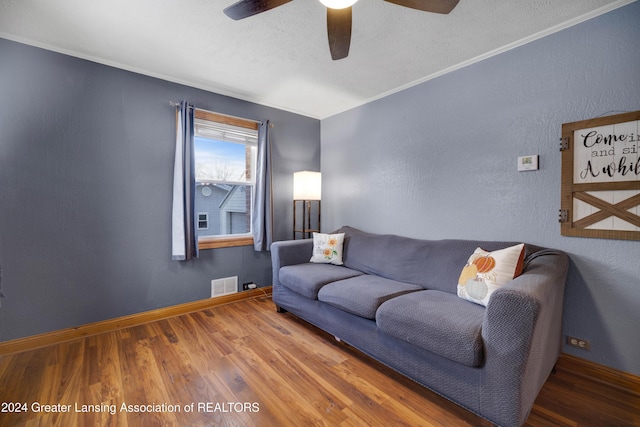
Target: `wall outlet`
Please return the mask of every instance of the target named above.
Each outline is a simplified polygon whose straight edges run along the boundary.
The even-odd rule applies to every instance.
[[[250,290],[257,288],[257,286],[255,283],[251,282],[247,282],[242,284],[243,288],[242,286],[243,291]]]
[[[590,345],[589,341],[583,339],[567,336],[566,335],[567,344],[576,347],[589,351],[590,351]]]

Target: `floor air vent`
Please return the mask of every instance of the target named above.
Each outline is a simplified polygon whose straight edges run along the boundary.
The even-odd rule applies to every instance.
[[[223,278],[219,279],[215,279],[211,281],[211,296],[213,297],[230,294],[238,292],[238,276]]]

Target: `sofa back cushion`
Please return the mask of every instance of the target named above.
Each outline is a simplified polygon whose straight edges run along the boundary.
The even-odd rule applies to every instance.
[[[489,251],[505,248],[519,242],[504,242],[465,240],[424,240],[392,235],[387,235],[368,233],[349,226],[344,226],[338,231],[345,233],[343,253],[343,261],[345,266],[368,274],[373,274],[393,280],[420,285],[426,289],[433,289],[457,294],[457,285],[461,270],[465,265],[470,255],[479,247]]]

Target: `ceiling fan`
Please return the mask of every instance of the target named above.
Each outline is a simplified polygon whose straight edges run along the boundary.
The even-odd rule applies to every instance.
[[[333,60],[343,59],[348,56],[351,38],[352,18],[352,5],[358,0],[320,0],[327,8],[327,32],[330,52]],[[224,9],[224,13],[229,17],[235,20],[243,19],[266,11],[285,4],[293,0],[241,0]],[[404,7],[429,12],[443,14],[448,14],[455,8],[459,0],[384,0]]]

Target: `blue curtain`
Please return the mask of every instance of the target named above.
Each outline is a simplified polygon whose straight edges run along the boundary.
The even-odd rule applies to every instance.
[[[271,188],[272,190],[271,165],[271,148],[269,134],[270,125],[268,120],[261,123],[258,134],[258,146],[256,179],[254,203],[252,210],[253,215],[252,220],[252,228],[255,251],[268,251],[273,240],[273,224],[272,203]]]
[[[1,307],[2,298],[4,298],[4,294],[2,292],[2,273],[1,264],[0,267],[0,305]]]
[[[195,219],[194,207],[195,193],[194,141],[194,108],[185,101],[181,101],[176,108],[176,138],[173,191],[172,224],[172,260],[188,260],[198,257],[198,247],[194,229]]]

